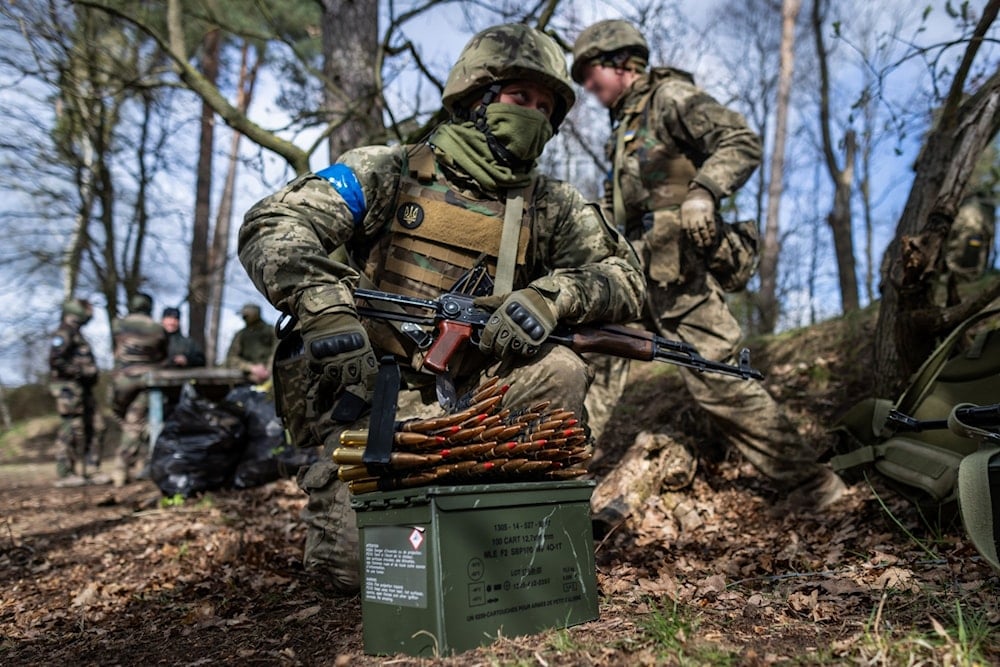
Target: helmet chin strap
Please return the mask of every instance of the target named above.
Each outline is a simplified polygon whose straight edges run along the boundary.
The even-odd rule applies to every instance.
[[[497,99],[502,85],[495,83],[484,94],[480,104],[472,111],[470,119],[475,123],[475,127],[484,134],[491,152],[498,163],[517,172],[528,172],[534,162],[517,158],[509,149],[498,140],[488,127],[485,114],[487,106]]]

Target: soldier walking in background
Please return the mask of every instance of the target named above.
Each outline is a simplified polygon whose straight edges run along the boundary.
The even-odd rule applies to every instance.
[[[731,195],[745,183],[761,161],[761,141],[739,114],[723,106],[696,85],[689,73],[665,66],[647,71],[649,48],[641,32],[624,20],[604,20],[583,30],[574,44],[573,78],[610,110],[612,133],[606,148],[613,169],[605,190],[605,209],[636,247],[644,266],[647,285],[646,325],[658,334],[690,343],[708,360],[731,360],[743,335],[725,300],[723,288],[710,266],[720,250],[721,218],[716,214],[721,200]],[[842,496],[844,484],[831,470],[815,462],[815,452],[803,442],[790,419],[761,384],[731,377],[680,369],[686,385],[696,402],[719,422],[727,438],[761,472],[778,483],[794,505],[821,508]]]
[[[407,387],[431,403],[444,378],[422,368],[422,352],[406,331],[359,319],[352,291],[361,283],[409,296],[435,299],[476,266],[486,266],[495,281],[493,293],[476,301],[492,312],[478,344],[464,347],[447,364],[459,395],[494,376],[511,385],[501,405],[512,410],[546,400],[580,415],[590,376],[587,364],[571,349],[545,341],[558,323],[626,322],[639,316],[644,287],[637,261],[626,244],[572,186],[535,172],[537,159],[576,99],[561,49],[548,36],[523,24],[511,24],[485,29],[466,45],[447,79],[442,102],[451,116],[425,143],[409,146],[367,146],[348,151],[330,168],[296,179],[282,190],[258,203],[246,214],[239,238],[239,257],[255,285],[281,311],[297,318],[304,357],[298,367],[279,350],[275,382],[277,398],[292,384],[304,385],[299,402],[283,407],[287,429],[299,423],[296,445],[325,444],[328,455],[299,478],[310,499],[302,515],[308,526],[305,559],[307,569],[322,571],[339,591],[354,592],[359,586],[357,529],[347,490],[329,456],[340,430],[359,427],[362,411],[347,416],[342,408],[370,401],[379,355],[392,354],[402,361]],[[346,245],[348,256],[334,257],[330,252]],[[286,377],[285,368],[301,370]]]
[[[180,332],[180,309],[173,307],[168,307],[163,310],[161,324],[168,335],[168,345],[167,366],[185,368],[204,367],[206,362],[204,353],[196,341]]]
[[[122,486],[135,478],[137,466],[145,465],[149,445],[147,424],[148,408],[148,393],[143,376],[147,371],[164,366],[167,360],[167,334],[163,327],[151,317],[153,302],[149,294],[137,293],[129,300],[129,313],[125,317],[115,319],[112,323],[114,362],[112,393],[112,408],[121,425],[121,440],[117,453],[116,465],[112,475],[115,486]]]
[[[70,299],[63,304],[60,325],[52,336],[49,357],[50,378],[49,383],[50,392],[55,397],[61,422],[57,438],[56,466],[58,478],[56,485],[60,487],[110,483],[110,477],[99,472],[105,429],[104,420],[95,402],[94,391],[99,375],[91,346],[81,333],[81,329],[92,317],[92,305],[84,299]]]
[[[260,306],[248,302],[240,311],[246,325],[234,335],[226,356],[226,367],[242,370],[251,382],[258,384],[270,379],[270,365],[277,341],[273,325],[262,320]]]

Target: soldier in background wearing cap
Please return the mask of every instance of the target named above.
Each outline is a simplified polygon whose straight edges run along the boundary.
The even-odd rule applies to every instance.
[[[148,408],[148,394],[143,377],[150,370],[165,366],[167,358],[167,334],[163,327],[151,317],[153,302],[149,294],[138,292],[129,301],[129,314],[122,318],[116,318],[112,323],[114,365],[112,391],[112,409],[120,424],[122,433],[115,468],[112,475],[115,486],[119,487],[135,478],[136,468],[145,463],[146,457],[142,456],[149,445],[147,424]]]
[[[96,405],[93,389],[97,383],[99,374],[91,346],[80,330],[91,319],[93,310],[89,302],[82,299],[70,299],[63,304],[60,325],[52,336],[49,357],[50,378],[49,389],[56,400],[61,422],[57,438],[56,466],[58,478],[56,485],[60,487],[110,483],[110,477],[99,472],[105,429],[104,419]]]
[[[424,369],[418,345],[402,331],[359,319],[352,290],[362,281],[387,291],[428,298],[438,297],[475,265],[485,265],[495,280],[493,294],[476,301],[493,312],[476,345],[468,345],[448,362],[459,395],[491,376],[511,385],[501,404],[515,410],[545,400],[580,415],[590,376],[587,364],[571,349],[546,341],[557,323],[622,322],[638,317],[644,289],[638,263],[630,249],[575,188],[537,172],[535,163],[575,100],[563,52],[549,36],[521,23],[486,28],[469,41],[449,74],[441,102],[452,119],[436,128],[426,143],[404,146],[366,146],[347,151],[330,168],[300,177],[247,212],[239,237],[239,257],[255,285],[279,310],[297,319],[307,365],[301,366],[305,400],[285,409],[286,426],[305,416],[295,444],[337,446],[337,429],[364,428],[362,415],[335,420],[333,410],[353,397],[370,402],[379,355],[394,354],[400,361],[411,394],[424,388],[425,405],[432,404],[438,376]],[[348,491],[328,453],[298,480],[310,499],[302,514],[308,528],[304,560],[307,570],[322,572],[333,586],[346,594],[359,590],[358,535]],[[283,355],[279,354],[275,387],[286,386]],[[340,246],[347,257],[330,256]]]
[[[180,332],[180,309],[173,307],[167,307],[162,311],[161,324],[168,335],[168,345],[167,366],[189,368],[205,366],[206,361],[204,353],[196,341]]]
[[[690,343],[707,359],[722,361],[733,357],[743,333],[725,301],[723,289],[710,267],[722,236],[717,211],[720,201],[742,187],[761,161],[761,142],[740,114],[721,105],[697,85],[689,73],[665,66],[646,71],[650,48],[641,33],[625,20],[604,20],[585,28],[574,43],[572,77],[609,110],[613,130],[606,149],[612,168],[605,189],[605,210],[636,246],[644,267],[647,286],[646,325],[658,334]],[[681,368],[681,374],[694,400],[720,423],[727,438],[757,469],[776,482],[793,505],[817,509],[832,503],[844,493],[844,484],[829,468],[816,464],[814,451],[805,444],[791,420],[760,383]]]
[[[248,302],[240,311],[246,326],[235,333],[228,350],[225,363],[226,367],[242,370],[251,382],[258,384],[270,379],[270,366],[277,340],[273,325],[262,320],[260,306]]]

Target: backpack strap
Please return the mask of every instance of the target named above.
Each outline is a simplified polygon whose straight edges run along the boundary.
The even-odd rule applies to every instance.
[[[943,366],[951,355],[951,351],[967,330],[975,324],[989,317],[1000,313],[1000,307],[984,310],[971,316],[956,327],[932,353],[929,357],[913,375],[907,388],[897,401],[895,409],[908,415],[926,398]],[[983,353],[980,345],[979,354]]]

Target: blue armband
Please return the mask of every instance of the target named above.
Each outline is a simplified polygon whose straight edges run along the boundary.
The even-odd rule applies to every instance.
[[[367,210],[364,193],[360,183],[352,169],[344,164],[338,163],[316,172],[316,175],[325,180],[341,195],[352,214],[354,225],[360,224]]]

